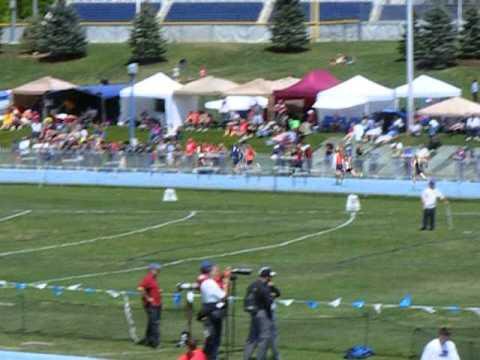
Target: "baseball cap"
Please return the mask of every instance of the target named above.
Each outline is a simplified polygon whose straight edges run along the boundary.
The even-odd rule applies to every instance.
[[[209,273],[214,265],[210,260],[204,260],[203,262],[202,260],[200,267],[200,271],[203,273]]]
[[[272,277],[276,275],[276,273],[272,271],[270,267],[266,266],[264,267],[262,267],[259,271],[259,276],[262,277]]]
[[[160,270],[162,266],[160,265],[162,264],[156,263],[152,263],[148,265],[148,269],[151,270]]]

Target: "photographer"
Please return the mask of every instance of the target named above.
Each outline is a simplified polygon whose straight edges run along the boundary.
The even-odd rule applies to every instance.
[[[208,274],[208,278],[202,281],[200,287],[202,302],[202,309],[198,319],[204,321],[205,331],[206,335],[204,351],[209,360],[218,360],[218,352],[221,342],[222,324],[225,313],[226,301],[228,294],[230,275],[230,271],[228,268],[224,273],[222,286],[219,285],[219,270],[217,266],[210,262],[202,262],[202,273]]]
[[[250,330],[244,350],[244,360],[250,360],[256,348],[257,350],[257,360],[266,360],[269,345],[277,345],[273,343],[272,329],[274,330],[272,307],[273,303],[272,289],[269,285],[274,274],[269,267],[262,267],[259,272],[259,278],[248,287],[244,305],[245,310],[250,313],[251,319]]]

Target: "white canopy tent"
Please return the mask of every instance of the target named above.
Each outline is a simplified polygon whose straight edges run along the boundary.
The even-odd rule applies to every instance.
[[[147,112],[151,116],[159,120],[164,121],[167,126],[169,131],[173,130],[181,126],[189,111],[193,111],[197,108],[198,98],[195,96],[175,96],[174,92],[182,88],[181,84],[173,80],[163,73],[158,73],[134,85],[133,90],[133,95],[135,99],[136,116],[139,117],[143,112]],[[127,87],[120,91],[120,123],[126,123],[129,118],[129,109],[130,97],[132,93],[132,87]]]
[[[426,75],[422,75],[413,80],[413,94],[414,98],[444,98],[457,97],[461,96],[462,90],[450,84],[440,80],[431,77]],[[396,97],[401,98],[406,98],[408,95],[408,84],[395,88]]]
[[[246,111],[250,109],[253,105],[258,104],[263,108],[266,108],[268,105],[268,98],[260,96],[228,96],[224,99],[216,100],[205,103],[205,108],[212,110],[220,110],[223,106],[224,101],[226,101],[226,109],[229,111]]]
[[[319,93],[313,106],[317,111],[320,118],[326,115],[338,114],[346,116],[360,116],[369,113],[380,111],[386,108],[390,108],[394,107],[395,99],[395,94],[393,90],[376,83],[362,76],[358,75],[331,88]]]

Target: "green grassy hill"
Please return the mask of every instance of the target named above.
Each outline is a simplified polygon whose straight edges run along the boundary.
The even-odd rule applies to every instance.
[[[387,86],[397,86],[405,83],[405,63],[397,61],[397,42],[333,42],[313,45],[311,51],[298,54],[278,54],[265,51],[265,45],[249,44],[170,44],[168,51],[168,62],[140,67],[140,78],[144,78],[159,71],[170,73],[180,59],[187,59],[188,67],[183,81],[197,77],[200,66],[205,65],[210,75],[220,76],[241,82],[260,77],[268,79],[275,79],[287,76],[300,77],[310,70],[317,68],[325,68],[331,70],[334,75],[343,80],[355,75],[361,74]],[[127,81],[126,65],[129,58],[129,47],[125,44],[92,44],[89,48],[89,56],[83,59],[60,63],[42,63],[35,59],[20,55],[18,46],[4,46],[0,59],[0,89],[11,88],[45,75],[52,75],[78,84],[95,83],[105,78],[113,82]],[[445,70],[428,72],[429,74],[462,87],[465,95],[469,97],[469,83],[478,73],[480,65],[471,62],[468,66],[464,65]],[[355,57],[355,64],[348,66],[330,66],[328,61],[339,53],[343,53]]]

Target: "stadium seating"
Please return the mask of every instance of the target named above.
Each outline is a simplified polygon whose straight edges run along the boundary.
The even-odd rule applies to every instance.
[[[82,21],[95,22],[120,22],[131,21],[135,15],[135,2],[129,3],[73,3],[73,6]],[[160,8],[161,3],[150,3],[158,12]]]
[[[320,21],[330,21],[350,19],[354,19],[364,21],[368,21],[372,7],[372,2],[330,2],[320,2]]]
[[[400,21],[406,19],[406,5],[384,5],[380,19],[382,21]],[[422,17],[427,10],[432,8],[431,6],[425,5],[417,5],[413,7],[415,12],[418,16]],[[452,17],[455,15],[456,8],[452,6],[448,6],[446,9]]]
[[[204,3],[174,3],[166,17],[165,21],[176,22],[215,21],[257,21],[260,13],[263,7],[263,2],[206,2]]]

